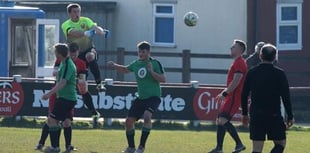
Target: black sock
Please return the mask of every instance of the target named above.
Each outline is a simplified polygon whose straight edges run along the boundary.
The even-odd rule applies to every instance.
[[[134,135],[135,137],[135,130],[133,129],[126,131],[126,135],[128,144],[128,148],[129,147],[135,148]]]
[[[72,134],[72,130],[71,126],[69,127],[64,127],[64,132],[65,144],[66,148],[70,145],[71,145]]]
[[[226,132],[224,127],[222,125],[218,125],[217,128],[217,147],[215,147],[219,150],[222,150],[223,146],[223,143],[225,135]]]
[[[97,111],[95,110],[91,95],[89,94],[91,93],[87,92],[86,93],[82,95],[83,101],[85,105],[86,105],[88,109],[91,113],[92,115],[96,115],[97,113]]]
[[[139,146],[145,147],[145,144],[150,133],[150,131],[151,129],[146,127],[142,127],[142,134],[140,140],[140,145]]]
[[[46,122],[42,128],[41,135],[39,142],[39,144],[40,144],[44,145],[49,133],[49,128]]]
[[[92,61],[88,63],[90,70],[94,77],[97,84],[99,84],[101,82],[101,78],[98,64],[95,60],[93,61]]]
[[[254,153],[262,153],[260,152],[251,152]]]
[[[60,127],[58,126],[50,126],[49,129],[50,139],[52,147],[59,147],[59,139],[61,131],[60,132]]]
[[[284,147],[283,146],[279,144],[275,144],[275,145],[271,151],[270,153],[283,153],[284,149]]]
[[[236,144],[237,145],[241,145],[242,143],[238,134],[234,126],[228,121],[229,122],[227,122],[223,125],[225,129],[226,129],[234,140],[235,140]]]

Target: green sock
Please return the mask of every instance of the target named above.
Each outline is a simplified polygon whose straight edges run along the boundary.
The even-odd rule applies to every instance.
[[[152,128],[142,127],[142,134],[140,140],[140,145],[138,146],[145,147],[145,144],[150,133],[151,129]]]
[[[129,147],[135,148],[134,135],[135,137],[135,129],[130,129],[132,130],[126,130],[126,136],[128,144],[128,148]]]

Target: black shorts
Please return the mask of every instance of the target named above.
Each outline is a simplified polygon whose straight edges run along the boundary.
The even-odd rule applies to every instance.
[[[139,120],[143,115],[145,111],[150,111],[148,112],[155,113],[153,112],[157,111],[159,105],[161,101],[162,100],[158,97],[151,97],[147,99],[138,99],[138,98],[133,101],[130,109],[128,113],[128,117],[132,117],[137,119],[135,120]]]
[[[87,64],[88,64],[87,60],[86,59],[86,54],[90,52],[91,52],[92,49],[94,49],[94,48],[90,48],[84,51],[80,51],[79,56],[78,54],[78,58],[82,60]],[[96,52],[95,57],[96,62],[98,59],[98,55]]]
[[[266,117],[258,116],[260,117],[254,116],[256,117],[251,116],[250,121],[250,139],[253,140],[260,141],[264,141],[266,138],[266,134],[268,140],[282,140],[286,139],[286,126],[283,120],[282,116],[278,115],[276,116],[272,116]]]
[[[67,100],[63,98],[57,98],[55,102],[54,107],[52,111],[49,115],[50,117],[56,119],[54,120],[63,121],[66,119],[71,119],[72,121],[72,110],[76,104],[76,101]]]

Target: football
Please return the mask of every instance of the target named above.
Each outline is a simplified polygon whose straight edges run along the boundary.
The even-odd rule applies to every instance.
[[[192,27],[197,25],[198,19],[199,18],[197,14],[197,13],[190,11],[191,12],[187,12],[184,16],[184,22],[187,26]]]

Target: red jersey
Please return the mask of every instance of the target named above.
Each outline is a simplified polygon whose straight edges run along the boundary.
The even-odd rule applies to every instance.
[[[241,104],[241,97],[243,85],[246,75],[247,70],[247,66],[246,62],[243,57],[238,57],[238,58],[234,60],[234,61],[230,67],[227,78],[227,86],[232,82],[235,73],[242,73],[243,76],[242,77],[237,87],[233,91],[229,93],[220,107],[220,112],[228,113],[231,117],[237,112]]]
[[[242,73],[243,77],[242,77],[240,82],[236,89],[228,95],[228,96],[232,94],[239,94],[236,96],[241,97],[242,88],[243,86],[243,82],[244,82],[247,70],[247,66],[246,62],[244,58],[240,56],[236,59],[234,61],[230,67],[227,78],[227,86],[231,83],[234,77],[234,74],[237,73]]]
[[[85,74],[87,71],[86,63],[82,60],[78,58],[77,58],[74,60],[73,61],[76,67],[77,71],[77,75],[81,74]],[[56,67],[60,65],[61,62],[58,58],[55,62],[55,65],[54,66]]]

